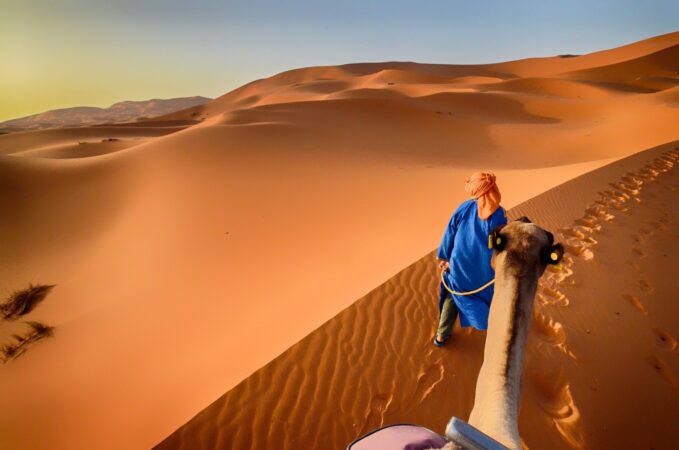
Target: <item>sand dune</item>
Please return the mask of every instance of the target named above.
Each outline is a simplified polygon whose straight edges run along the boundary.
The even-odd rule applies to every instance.
[[[494,68],[498,67],[520,77],[531,76],[551,76],[598,67],[605,67],[645,58],[656,53],[676,47],[679,32],[672,32],[612,49],[604,50],[584,55],[571,55],[541,58],[532,58],[491,65],[489,66]]]
[[[520,427],[527,448],[672,448],[679,438],[675,425],[679,412],[679,362],[677,356],[679,321],[672,305],[674,266],[666,264],[667,255],[679,250],[672,226],[679,216],[675,200],[679,185],[679,147],[676,143],[642,153],[594,171],[544,193],[512,209],[509,216],[527,215],[536,223],[549,225],[569,251],[562,270],[550,269],[540,282],[528,349]],[[409,266],[352,305],[217,400],[155,448],[160,449],[342,448],[357,436],[388,423],[418,423],[441,432],[452,414],[466,419],[472,407],[476,377],[482,361],[484,332],[455,328],[452,346],[438,350],[430,344],[435,331],[437,270],[433,251]]]
[[[319,336],[310,333],[374,289],[436,246],[451,211],[463,200],[462,181],[473,170],[491,168],[498,173],[505,207],[513,207],[553,187],[622,158],[677,139],[676,79],[668,71],[679,43],[678,32],[617,49],[574,58],[545,58],[487,65],[460,66],[391,62],[297,69],[247,84],[211,102],[144,123],[25,132],[0,136],[0,215],[1,280],[3,296],[32,282],[57,285],[29,318],[55,327],[54,336],[34,345],[21,357],[0,366],[0,446],[17,449],[150,448],[223,393],[256,383],[282,390],[286,383],[266,365],[284,352]],[[280,406],[237,400],[244,414],[229,418],[235,431],[219,433],[209,428],[216,418],[200,419],[208,427],[198,442],[220,439],[244,448],[268,428],[308,442],[329,432],[336,443],[397,415],[396,406],[424,399],[411,418],[438,427],[451,408],[432,413],[437,390],[430,389],[443,370],[461,384],[439,383],[462,416],[471,407],[467,393],[480,363],[481,336],[462,333],[463,350],[451,348],[457,359],[430,352],[421,329],[398,329],[408,340],[391,342],[379,322],[395,323],[398,316],[371,303],[372,315],[358,317],[366,341],[351,341],[356,329],[333,330],[349,338],[317,354],[321,344],[296,350],[300,363],[290,374],[290,386],[303,386],[304,398],[280,396]],[[540,379],[531,385],[545,394],[526,393],[543,406],[526,407],[525,419],[545,426],[524,437],[530,443],[601,442],[591,437],[577,376],[567,371],[557,389]],[[376,378],[359,378],[360,398],[341,400],[340,412],[359,421],[335,425],[302,414],[319,406],[304,399],[318,397],[322,383],[357,376],[355,367],[333,368],[347,352],[368,366],[385,352],[412,368],[428,353],[427,362],[395,381],[387,369]],[[392,289],[419,300],[407,312],[427,323],[432,317],[430,270],[414,264],[423,275],[391,283]],[[569,341],[567,322],[551,312],[541,321],[547,341],[556,342],[555,358],[561,358],[560,346],[578,355],[577,337]],[[571,211],[563,223],[549,222],[549,212],[535,209],[545,227],[567,227],[590,206],[583,190],[576,205],[547,203],[550,209]],[[630,72],[615,80],[604,67],[614,64]],[[647,354],[660,367],[672,367],[664,353]],[[640,304],[652,317],[653,305],[638,296],[624,305]],[[400,354],[396,344],[421,345],[421,350]],[[667,324],[651,324],[670,337],[678,334]],[[338,399],[347,389],[339,382],[332,385]],[[308,429],[309,438],[281,418]],[[14,331],[0,323],[1,339]],[[653,76],[663,80],[648,94]],[[600,182],[617,182],[620,173]],[[413,386],[397,392],[394,386]]]
[[[157,123],[152,126],[104,126],[77,128],[65,128],[27,132],[18,132],[5,135],[0,137],[0,155],[28,155],[36,157],[53,157],[49,150],[56,148],[76,148],[80,145],[119,142],[125,141],[129,146],[139,144],[147,138],[161,136],[178,131],[186,127],[188,123]],[[82,147],[83,152],[90,147]]]
[[[206,103],[212,99],[201,97],[187,97],[185,98],[163,99],[155,99],[143,101],[125,101],[116,103],[107,108],[91,107],[76,107],[53,110],[0,123],[0,132],[35,130],[51,128],[74,127],[104,124],[122,123],[152,118]]]

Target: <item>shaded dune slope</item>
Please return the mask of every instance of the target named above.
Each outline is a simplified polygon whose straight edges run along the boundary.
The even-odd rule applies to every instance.
[[[676,339],[679,335],[679,320],[665,314],[676,307],[671,304],[671,282],[638,281],[637,289],[620,281],[630,276],[647,279],[664,277],[653,273],[661,255],[679,251],[673,224],[679,219],[679,208],[669,202],[679,190],[679,148],[676,142],[631,156],[565,183],[511,209],[510,217],[529,216],[533,221],[553,231],[569,252],[562,271],[550,269],[541,280],[528,347],[520,428],[528,448],[668,448],[679,439],[675,424],[679,414],[679,365]],[[442,431],[451,414],[466,419],[472,407],[475,382],[482,359],[484,334],[470,329],[455,329],[452,345],[440,351],[431,345],[437,311],[437,276],[433,251],[404,269],[218,399],[155,448],[160,449],[260,449],[341,448],[358,435],[385,424],[412,421]],[[670,239],[670,245],[652,245],[653,239]]]

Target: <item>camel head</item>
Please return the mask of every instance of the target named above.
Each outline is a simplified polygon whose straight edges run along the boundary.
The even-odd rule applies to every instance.
[[[536,279],[540,277],[548,264],[558,265],[562,259],[564,251],[561,244],[555,244],[553,234],[541,228],[524,216],[507,224],[494,229],[489,236],[489,244],[494,250],[491,260],[491,265],[496,271],[503,271],[502,275],[521,278],[528,277]]]

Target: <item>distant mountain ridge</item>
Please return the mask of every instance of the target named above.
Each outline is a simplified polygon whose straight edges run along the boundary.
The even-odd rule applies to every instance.
[[[141,101],[122,101],[105,108],[84,106],[58,109],[52,110],[37,114],[14,119],[0,123],[0,131],[8,132],[13,131],[34,130],[50,128],[67,127],[129,122],[168,114],[207,103],[213,99],[200,96],[168,99],[153,99]]]

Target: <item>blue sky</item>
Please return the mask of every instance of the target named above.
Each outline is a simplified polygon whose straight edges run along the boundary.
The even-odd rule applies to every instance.
[[[0,18],[0,48],[5,66],[0,71],[0,121],[53,108],[84,105],[107,106],[117,101],[197,95],[216,97],[252,80],[297,67],[391,60],[457,64],[498,62],[513,59],[569,53],[579,54],[614,47],[652,36],[679,30],[679,1],[579,1],[387,1],[345,1],[271,0],[205,1],[147,0],[143,1],[63,0],[3,0]]]

